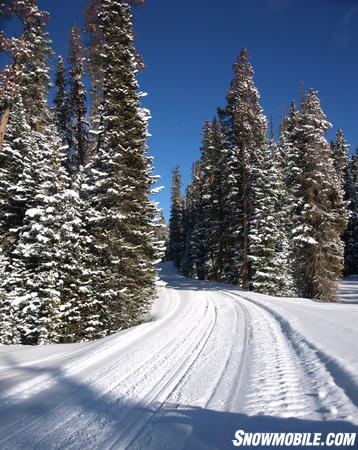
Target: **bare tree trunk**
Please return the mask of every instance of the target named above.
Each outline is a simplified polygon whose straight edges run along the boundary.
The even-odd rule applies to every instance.
[[[0,151],[2,148],[3,142],[8,121],[10,111],[10,107],[7,107],[3,113],[1,117],[0,126]]]

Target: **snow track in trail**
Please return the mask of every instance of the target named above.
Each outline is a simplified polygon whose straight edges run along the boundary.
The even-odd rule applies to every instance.
[[[283,353],[285,362],[276,364],[279,373],[287,379],[291,388],[294,380],[292,375],[296,375],[295,386],[302,391],[298,398],[309,398],[314,399],[318,416],[325,420],[346,420],[358,424],[357,389],[353,379],[333,360],[326,354],[318,349],[301,334],[292,328],[288,321],[267,307],[264,307],[251,299],[244,296],[250,303],[250,307],[258,312],[257,317],[265,318],[266,325],[271,328],[275,325],[281,340],[281,345],[290,346],[290,350]],[[312,416],[312,405],[306,404],[303,409],[303,415],[307,415],[307,410]],[[284,367],[289,354],[291,356],[290,369]],[[271,379],[269,373],[262,377],[265,381]],[[268,333],[261,333],[261,337],[268,336]],[[299,417],[299,411],[296,411],[295,417]],[[258,332],[258,327],[254,327],[254,331]],[[265,340],[265,346],[270,341]],[[286,376],[291,373],[292,378]],[[280,385],[285,384],[281,380]],[[291,363],[295,363],[293,368]]]
[[[274,298],[256,296],[225,285],[189,280],[178,275],[170,265],[165,265],[164,277],[169,285],[160,289],[160,296],[153,308],[152,321],[95,342],[73,345],[9,350],[0,352],[0,449],[40,449],[65,448],[77,449],[104,448],[139,450],[231,448],[234,427],[239,422],[271,417],[273,423],[295,417],[304,432],[306,423],[340,420],[346,427],[358,422],[357,397],[358,387],[352,374],[340,365],[327,348],[323,351],[296,329],[288,318],[277,312]],[[208,439],[203,431],[214,427],[216,436]],[[350,315],[358,313],[356,305],[350,305]]]
[[[358,424],[358,410],[355,404],[355,399],[350,397],[339,385],[342,378],[336,379],[335,372],[331,373],[328,356],[322,354],[306,339],[296,331],[292,329],[286,320],[249,298],[238,294],[233,294],[246,300],[244,308],[251,315],[250,326],[252,359],[250,363],[249,386],[247,390],[245,409],[249,414],[262,414],[275,415],[279,417],[303,417],[308,416],[312,419],[337,420],[346,420]],[[350,388],[355,389],[354,381],[351,379]]]
[[[312,402],[305,395],[302,385],[304,378],[298,361],[295,357],[290,344],[285,338],[278,324],[261,308],[245,300],[239,300],[247,318],[249,338],[247,350],[250,354],[249,366],[242,369],[246,371],[246,379],[244,399],[244,409],[249,414],[274,415],[280,417],[302,417],[312,412]]]

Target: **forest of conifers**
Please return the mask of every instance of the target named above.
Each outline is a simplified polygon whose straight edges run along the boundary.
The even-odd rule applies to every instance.
[[[259,104],[259,93],[253,82],[253,71],[246,49],[242,50],[233,66],[234,76],[227,94],[227,106],[218,109],[218,115],[204,125],[200,159],[194,163],[192,177],[183,197],[181,193],[181,176],[178,166],[173,170],[169,245],[168,256],[185,275],[200,279],[238,284],[245,289],[278,296],[298,296],[333,301],[337,299],[337,290],[342,274],[349,275],[358,272],[358,155],[351,157],[342,130],[338,130],[334,141],[329,144],[326,139],[327,130],[332,126],[326,119],[316,92],[311,89],[303,94],[298,108],[293,100],[288,115],[283,116],[279,131],[279,142],[268,136],[267,121]]]
[[[22,24],[21,39],[1,34],[1,49],[9,54],[9,63],[1,73],[0,96],[1,117],[0,184],[0,342],[6,344],[38,344],[81,341],[97,338],[141,322],[155,295],[156,265],[162,253],[157,231],[157,208],[150,195],[157,177],[152,175],[152,158],[148,156],[146,147],[148,111],[140,107],[141,95],[135,78],[141,63],[134,46],[130,4],[122,0],[90,0],[85,15],[84,39],[76,26],[70,31],[69,56],[65,61],[58,55],[54,102],[50,97],[50,58],[54,56],[46,28],[50,14],[37,8],[37,0],[11,0],[1,7],[1,13]],[[89,93],[86,92],[85,73],[90,79]],[[91,107],[87,112],[87,96]]]

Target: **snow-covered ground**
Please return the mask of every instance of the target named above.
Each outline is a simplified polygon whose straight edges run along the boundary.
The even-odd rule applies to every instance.
[[[330,304],[303,299],[276,298],[245,292],[228,285],[197,281],[181,277],[169,263],[163,263],[162,278],[168,286],[160,288],[160,295],[153,307],[149,322],[98,341],[90,343],[36,347],[0,347],[0,449],[50,449],[55,448],[86,449],[119,448],[160,450],[165,449],[232,449],[235,431],[241,429],[245,431],[358,432],[358,277],[351,277],[343,283],[341,293],[342,303]]]

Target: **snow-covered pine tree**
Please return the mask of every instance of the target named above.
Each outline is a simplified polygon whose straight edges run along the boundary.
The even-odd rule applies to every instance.
[[[296,107],[294,100],[292,100],[289,112],[287,117],[282,116],[282,121],[280,127],[280,136],[279,145],[277,149],[275,161],[280,174],[279,178],[280,180],[282,175],[282,185],[280,199],[278,205],[277,215],[280,225],[280,244],[283,254],[283,258],[287,260],[286,271],[286,285],[282,287],[282,295],[298,295],[293,277],[293,273],[297,270],[294,266],[294,248],[292,244],[292,231],[295,227],[294,221],[294,217],[298,201],[297,194],[300,184],[300,178],[301,170],[299,166],[300,153],[295,139],[296,135],[298,121]]]
[[[54,190],[55,183],[59,183],[58,174],[53,172],[52,163],[54,156],[54,146],[56,146],[56,128],[52,125],[43,126],[41,132],[31,130],[34,137],[32,147],[28,148],[24,160],[24,168],[16,187],[15,199],[19,201],[25,199],[26,209],[22,223],[16,230],[17,238],[10,256],[9,266],[4,284],[10,303],[18,306],[16,332],[20,335],[22,344],[35,344],[49,342],[55,340],[54,334],[48,332],[60,322],[59,294],[55,287],[54,255],[57,253],[59,224],[53,212],[54,206]]]
[[[342,130],[338,129],[335,138],[331,143],[332,152],[334,165],[338,179],[342,187],[344,194],[344,199],[347,203],[347,208],[349,217],[348,220],[347,228],[342,236],[345,248],[344,253],[344,274],[351,274],[352,264],[354,265],[354,241],[353,237],[356,219],[355,210],[357,206],[356,193],[352,182],[349,168],[350,164],[349,146],[346,142]]]
[[[42,159],[41,136],[40,129],[45,128],[50,123],[51,119],[47,104],[48,91],[50,80],[48,73],[48,58],[52,53],[45,28],[48,14],[37,9],[36,1],[27,1],[11,2],[13,11],[24,24],[24,28],[21,41],[26,50],[20,59],[15,59],[15,65],[18,72],[18,84],[15,102],[17,103],[10,112],[10,122],[12,115],[19,115],[20,121],[16,118],[15,133],[20,135],[15,140],[13,132],[9,134],[9,140],[8,151],[4,153],[5,160],[3,165],[9,177],[14,170],[12,184],[9,189],[13,197],[6,205],[11,214],[4,214],[2,217],[16,219],[13,227],[8,229],[12,235],[12,243],[6,251],[6,255],[8,262],[5,284],[10,311],[13,306],[16,311],[16,319],[18,324],[24,321],[24,317],[20,317],[23,312],[22,306],[26,295],[22,277],[26,269],[24,263],[16,258],[23,223],[26,219],[26,211],[33,206],[39,180],[35,174],[39,172],[31,173],[36,161],[38,165]],[[17,342],[20,332],[17,326],[14,326],[13,341]],[[14,283],[14,289],[9,289],[10,283]],[[15,157],[13,161],[8,162],[11,156]],[[19,290],[16,289],[16,281],[18,284]],[[7,133],[4,140],[8,140]],[[13,270],[16,265],[18,270]]]
[[[79,168],[85,165],[87,156],[88,138],[88,124],[86,118],[87,111],[86,104],[86,92],[84,84],[84,68],[85,60],[84,51],[78,26],[74,25],[71,31],[70,40],[70,50],[68,58],[68,62],[70,67],[69,72],[70,76],[69,83],[70,89],[68,107],[69,105],[69,128],[71,136],[72,151],[73,157],[73,170],[78,172]]]
[[[223,201],[223,178],[222,176],[224,168],[223,164],[224,158],[224,138],[222,132],[222,126],[215,116],[212,123],[206,121],[203,128],[203,137],[201,151],[201,170],[202,174],[201,191],[201,219],[197,222],[201,230],[201,257],[203,266],[202,271],[204,279],[220,281],[222,272],[223,260],[223,238],[224,232]]]
[[[157,214],[156,205],[149,199],[156,177],[152,177],[152,158],[148,157],[146,147],[148,111],[140,107],[140,98],[144,95],[137,92],[138,86],[136,79],[137,68],[130,10],[129,4],[121,0],[101,0],[99,19],[103,41],[103,66],[105,70],[103,76],[103,140],[88,167],[87,195],[91,206],[87,214],[95,263],[94,268],[99,274],[94,283],[94,294],[100,303],[99,320],[102,334],[107,334],[140,322],[155,293],[155,282],[157,275],[156,263],[158,255],[153,227],[153,221]]]
[[[267,124],[259,103],[259,94],[253,80],[254,71],[249,61],[249,57],[245,48],[243,48],[233,66],[234,77],[227,95],[227,104],[224,110],[220,110],[220,115],[225,127],[228,145],[226,168],[224,176],[225,182],[224,193],[226,200],[225,204],[226,230],[223,275],[225,281],[241,284],[244,289],[249,289],[251,274],[249,256],[250,217],[252,212],[253,184],[255,175],[252,170],[259,152],[263,151],[267,145]]]
[[[53,102],[54,104],[54,119],[57,129],[57,131],[60,137],[62,146],[68,146],[68,154],[66,166],[69,174],[73,165],[71,152],[72,144],[70,129],[69,128],[70,116],[68,95],[66,89],[67,85],[65,68],[63,62],[62,56],[58,57],[55,79],[56,95]]]
[[[336,170],[337,175],[341,183],[342,187],[346,190],[346,186],[347,182],[349,159],[350,161],[349,152],[349,147],[346,142],[344,135],[341,129],[338,129],[335,137],[335,141],[331,143],[332,153],[334,166]],[[345,193],[345,199],[347,196]]]
[[[6,344],[9,337],[11,343],[11,331],[12,327],[10,311],[10,305],[6,303],[6,294],[3,286],[5,279],[6,260],[0,246],[0,323],[1,327],[0,338],[0,344]]]
[[[275,143],[271,140],[271,149],[267,146],[260,149],[256,156],[256,161],[252,169],[252,190],[253,194],[252,205],[252,211],[250,221],[249,246],[249,259],[251,266],[251,286],[253,291],[274,295],[286,295],[290,293],[288,288],[289,272],[287,265],[288,255],[285,246],[287,240],[285,230],[281,228],[280,217],[284,201],[282,174],[277,160],[278,156]]]
[[[2,146],[11,109],[14,100],[26,83],[23,76],[25,64],[28,64],[33,56],[31,46],[28,41],[31,33],[34,27],[48,19],[48,13],[39,10],[36,4],[38,0],[10,0],[0,5],[0,15],[5,14],[9,16],[17,17],[22,24],[22,31],[21,40],[15,37],[7,38],[3,32],[0,38],[0,51],[6,51],[13,60],[0,73],[0,110],[1,114],[0,123],[0,150]]]
[[[3,256],[4,270],[2,284],[3,299],[0,314],[1,318],[0,339],[3,343],[21,343],[17,327],[17,321],[19,313],[19,304],[16,298],[10,299],[7,295],[5,284],[6,279],[10,276],[10,264],[19,236],[19,229],[22,225],[29,202],[35,192],[36,186],[32,186],[28,191],[21,186],[21,178],[26,166],[26,159],[31,151],[37,146],[30,126],[27,122],[25,109],[21,98],[17,95],[12,103],[2,151],[0,153],[0,248]],[[24,294],[22,290],[20,297]]]
[[[50,123],[39,132],[34,132],[36,136],[35,145],[25,155],[23,172],[18,183],[15,198],[24,192],[33,194],[27,200],[27,207],[22,225],[17,230],[18,238],[9,263],[4,285],[10,305],[17,308],[17,322],[13,329],[19,334],[22,343],[33,344],[40,344],[52,342],[72,342],[87,338],[86,334],[89,318],[87,307],[92,296],[90,267],[92,262],[88,250],[89,244],[83,221],[86,206],[80,198],[76,182],[69,188],[70,181],[65,165],[67,158],[67,146],[60,146],[60,139],[56,134],[56,127]]]
[[[6,276],[6,271],[8,267],[8,262],[0,247],[0,344],[20,344],[21,342],[20,336],[18,332],[18,302],[12,302],[8,297],[5,287]]]
[[[346,231],[343,236],[345,244],[345,268],[344,272],[346,276],[354,274],[358,274],[358,148],[355,154],[349,161],[348,165],[345,189],[348,202],[348,209],[350,214]]]
[[[180,268],[183,273],[195,279],[205,279],[205,266],[207,251],[207,238],[204,227],[205,217],[205,208],[203,199],[204,191],[204,181],[203,172],[200,159],[194,162],[192,170],[192,179],[187,188],[183,204],[184,206],[183,222],[184,234],[184,253],[182,259]]]
[[[270,144],[272,155],[272,177],[271,181],[276,202],[275,213],[276,221],[278,228],[278,239],[276,243],[276,258],[277,270],[276,275],[278,279],[277,284],[277,290],[275,295],[288,296],[293,296],[294,292],[293,269],[291,265],[291,256],[292,248],[289,233],[289,206],[288,193],[284,179],[284,161],[281,152],[281,147],[271,138]]]
[[[172,172],[171,201],[171,206],[169,224],[169,244],[168,255],[169,259],[173,261],[176,267],[180,269],[184,253],[185,237],[184,233],[183,212],[183,200],[181,192],[182,178],[179,170],[179,166],[175,166]]]
[[[84,12],[85,17],[84,34],[86,42],[86,69],[91,81],[90,94],[89,122],[90,124],[88,148],[88,157],[90,158],[98,151],[102,141],[102,137],[103,125],[102,121],[103,117],[102,111],[103,103],[103,86],[104,70],[103,47],[104,42],[100,16],[101,7],[102,3],[101,0],[90,0],[88,5]]]
[[[215,115],[211,124],[207,119],[203,127],[200,164],[193,178],[196,194],[197,211],[194,232],[194,236],[196,236],[196,253],[199,259],[196,265],[200,270],[201,278],[220,281],[222,272],[223,262],[223,236],[225,233],[224,226],[223,197],[223,179],[225,148],[225,141],[222,130],[222,126]]]
[[[299,153],[296,190],[295,195],[297,206],[293,217],[295,225],[292,231],[294,246],[294,258],[295,275],[298,294],[305,297],[334,301],[343,267],[343,244],[340,238],[346,227],[347,217],[342,186],[336,173],[334,166],[332,150],[325,138],[325,134],[330,126],[321,108],[317,93],[311,89],[303,98],[297,117],[297,127],[294,131],[294,141]]]
[[[73,190],[68,189],[69,179],[64,168],[66,164],[66,147],[62,145],[47,104],[49,81],[48,57],[51,53],[42,15],[34,5],[31,10],[33,15],[32,19],[28,18],[29,26],[26,31],[26,45],[31,51],[31,60],[23,60],[21,79],[26,85],[20,87],[10,112],[10,117],[4,143],[4,150],[1,154],[0,192],[3,202],[1,213],[1,225],[4,230],[1,246],[6,250],[6,267],[3,286],[5,298],[1,314],[3,323],[12,324],[2,334],[2,341],[8,343],[38,343],[71,341],[78,337],[78,326],[72,327],[73,322],[79,323],[76,287],[83,279],[70,271],[69,266],[79,269],[78,257],[72,253],[79,241],[78,236],[69,239],[75,225],[79,229],[79,219],[72,211],[76,205]],[[82,248],[78,253],[85,254]]]
[[[17,96],[13,102],[2,150],[0,153],[0,236],[0,246],[5,256],[8,257],[12,250],[17,237],[14,229],[21,225],[24,218],[28,196],[28,192],[23,192],[21,197],[17,195],[17,184],[24,169],[24,159],[29,148],[33,146],[34,142],[30,126],[28,124],[24,107],[21,97]]]
[[[35,5],[32,12],[31,28],[27,31],[27,48],[31,55],[26,61],[22,76],[21,94],[27,114],[27,119],[32,129],[38,132],[41,127],[51,123],[53,119],[47,105],[49,90],[51,86],[51,79],[49,73],[49,58],[54,55],[51,46],[52,41],[48,38],[48,32],[45,30],[49,15],[39,11]]]

